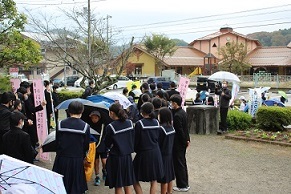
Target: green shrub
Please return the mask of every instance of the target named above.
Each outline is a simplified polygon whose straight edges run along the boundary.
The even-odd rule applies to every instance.
[[[68,99],[76,98],[80,98],[82,95],[83,91],[78,92],[74,92],[66,90],[62,90],[58,92],[60,100],[60,102],[61,102]]]
[[[259,127],[264,130],[269,131],[282,131],[284,130],[284,126],[290,125],[291,123],[291,108],[274,106],[270,107],[271,106],[261,106],[258,110],[256,117],[256,119],[258,126]]]
[[[7,76],[2,76],[1,74],[0,79],[0,93],[2,94],[4,92],[11,91],[12,88],[11,87],[10,78]]]
[[[229,110],[228,113],[227,117],[227,121],[228,129],[231,130],[246,130],[250,128],[252,123],[252,119],[251,115],[248,114],[238,110]]]

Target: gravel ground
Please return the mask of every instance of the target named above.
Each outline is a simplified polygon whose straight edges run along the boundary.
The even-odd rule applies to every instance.
[[[288,194],[291,190],[291,148],[253,142],[238,141],[232,140],[226,140],[224,136],[206,135],[195,135],[191,134],[191,145],[187,153],[187,159],[189,175],[189,183],[191,188],[188,193],[202,194],[223,193],[223,194],[244,193],[267,194],[271,193],[282,194]],[[104,186],[93,186],[93,182],[88,182],[89,194],[113,194],[114,190]],[[53,157],[52,153],[52,162],[46,162],[41,161],[35,164],[50,169],[52,169]],[[149,183],[142,183],[142,187],[145,193],[149,193]]]

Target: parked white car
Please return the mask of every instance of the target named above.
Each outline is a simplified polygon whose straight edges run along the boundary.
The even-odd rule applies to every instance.
[[[83,76],[81,77],[77,80],[74,82],[74,87],[80,87],[80,84],[83,78]],[[85,86],[87,87],[89,84],[89,82],[87,78],[84,82]]]
[[[118,80],[117,82],[107,87],[107,89],[111,89],[116,90],[114,89],[122,88],[127,87],[125,86],[129,83],[127,82],[133,82],[133,81],[129,79],[130,78],[124,76],[120,76],[117,80]],[[111,76],[111,77],[115,77],[113,76],[115,75]]]

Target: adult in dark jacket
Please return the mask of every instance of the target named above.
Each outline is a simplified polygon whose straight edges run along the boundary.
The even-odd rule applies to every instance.
[[[44,93],[45,98],[46,102],[46,109],[47,121],[47,125],[48,133],[49,133],[51,126],[51,119],[53,115],[53,105],[51,92],[50,85],[49,81],[45,80],[44,83],[45,88]]]
[[[171,82],[170,85],[170,89],[171,90],[167,91],[168,97],[170,99],[172,95],[177,94],[181,94],[176,90],[176,86],[175,82]]]
[[[55,118],[55,122],[57,126],[58,120],[58,109],[55,108],[60,104],[60,100],[59,95],[57,92],[58,85],[57,87],[55,84],[52,88],[53,88],[52,97],[54,109],[55,116],[54,114]]]
[[[11,127],[9,131],[3,135],[3,150],[4,154],[5,154],[12,157],[29,163],[33,163],[34,155],[34,153],[31,145],[30,138],[29,134],[23,131],[22,128],[24,125],[24,121],[26,118],[22,113],[18,111],[13,111],[10,117],[10,121]]]
[[[10,117],[12,113],[11,114],[11,109],[13,105],[13,101],[15,100],[15,95],[11,92],[4,92],[1,97],[0,112],[0,154],[4,153],[3,152],[3,147],[2,138],[5,133],[10,129]]]
[[[89,81],[89,86],[87,86],[82,96],[82,98],[86,99],[88,96],[92,95],[94,86],[94,81],[92,80]]]
[[[222,88],[215,87],[215,94],[219,95],[220,96],[219,100],[220,114],[220,130],[218,131],[218,135],[219,134],[227,132],[227,122],[226,124],[227,115],[229,107],[229,102],[232,96],[231,95],[231,91],[227,88],[228,84],[228,82],[227,81],[223,81],[222,86]]]
[[[175,134],[173,150],[173,159],[174,167],[176,178],[176,187],[172,188],[176,191],[181,191],[185,192],[189,190],[190,188],[188,180],[188,174],[186,158],[186,151],[187,147],[190,145],[190,138],[187,123],[187,115],[185,111],[183,110],[181,106],[182,102],[182,98],[179,94],[175,94],[170,97],[171,106],[173,110],[173,126],[175,130],[176,134]]]
[[[30,92],[33,91],[32,85],[30,86],[28,86],[26,95],[25,93],[24,96],[24,100],[26,115],[27,118],[33,121],[33,125],[28,126],[27,131],[28,129],[28,134],[30,135],[31,143],[33,147],[36,147],[36,144],[38,140],[37,134],[36,121],[36,112],[43,110],[43,108],[46,104],[46,102],[44,99],[39,106],[35,107],[34,101],[34,97],[33,93]]]

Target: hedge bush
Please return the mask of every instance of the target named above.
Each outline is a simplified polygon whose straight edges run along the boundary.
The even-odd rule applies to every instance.
[[[8,76],[0,75],[0,93],[2,94],[4,92],[11,91],[12,88],[11,87],[10,78]]]
[[[251,115],[248,114],[238,110],[229,110],[228,113],[227,117],[227,121],[228,129],[231,130],[246,130],[250,128],[252,124],[252,119]]]
[[[60,101],[61,102],[68,99],[76,98],[80,98],[82,95],[83,91],[78,92],[74,91],[76,92],[69,91],[65,89],[62,90],[58,92]]]
[[[283,127],[291,124],[291,108],[289,107],[268,106],[261,106],[258,110],[256,117],[256,120],[259,128],[260,128],[267,131],[282,131],[286,128]]]

